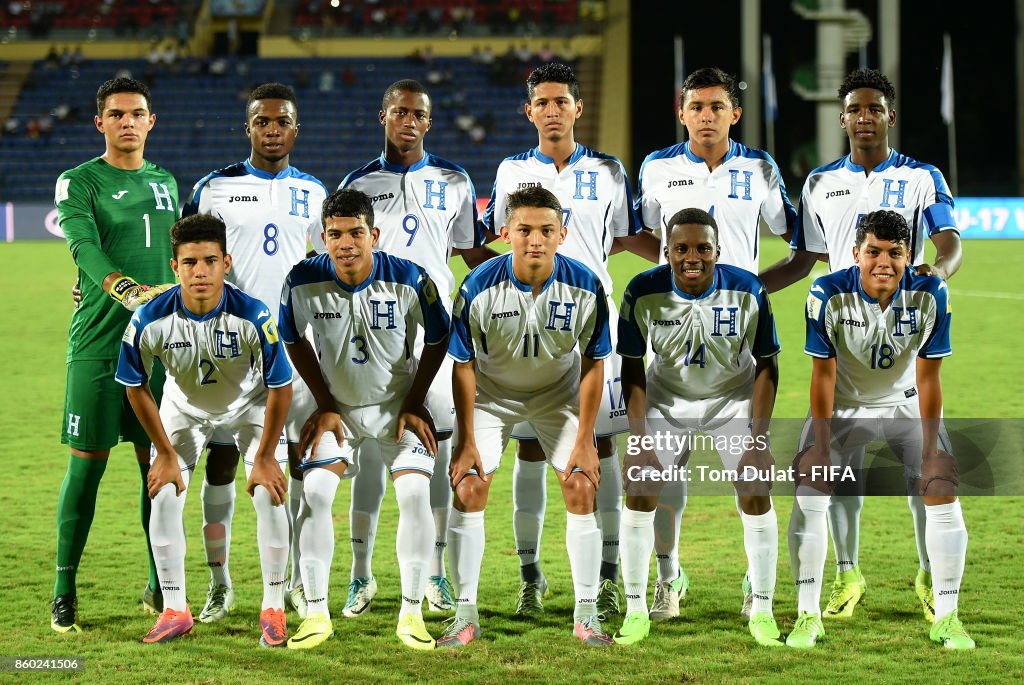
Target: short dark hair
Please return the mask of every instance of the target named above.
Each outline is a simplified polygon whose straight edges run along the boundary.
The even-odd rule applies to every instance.
[[[210,242],[218,243],[223,253],[227,255],[226,238],[226,227],[224,222],[220,219],[211,215],[201,214],[195,214],[180,219],[173,224],[170,230],[170,242],[174,256],[177,257],[178,247],[187,243]]]
[[[542,83],[562,83],[568,86],[570,94],[575,101],[580,99],[579,83],[573,70],[567,64],[552,62],[537,67],[528,75],[527,82],[528,99],[532,100],[535,88]]]
[[[740,107],[739,90],[736,78],[732,75],[717,67],[705,67],[692,72],[687,77],[681,86],[679,98],[679,106],[682,107],[687,91],[711,87],[721,86],[729,96],[733,108]]]
[[[895,88],[888,78],[880,71],[876,69],[858,69],[849,73],[843,80],[838,89],[839,100],[843,100],[851,91],[861,88],[869,88],[877,90],[882,93],[891,108],[895,103],[896,97]]]
[[[134,79],[125,77],[120,77],[104,82],[98,89],[96,95],[97,115],[102,116],[106,100],[109,96],[119,93],[137,93],[141,95],[145,98],[147,106],[151,113],[153,112],[151,93],[149,87],[144,83]]]
[[[558,199],[551,191],[538,186],[534,186],[518,190],[508,194],[506,198],[505,217],[506,226],[514,212],[522,207],[541,208],[548,208],[553,210],[561,217],[563,209]]]
[[[875,235],[877,239],[899,243],[903,243],[909,247],[911,237],[908,225],[904,217],[899,213],[889,210],[877,210],[861,216],[858,222],[856,233],[856,245],[860,246],[869,234]]]
[[[298,105],[295,93],[291,87],[281,83],[273,82],[257,86],[252,90],[248,98],[246,108],[247,113],[255,101],[267,99],[277,99],[289,101],[298,109]]]
[[[715,219],[711,214],[704,210],[697,208],[686,208],[678,211],[672,216],[668,223],[668,234],[667,239],[671,237],[672,232],[676,226],[687,224],[705,225],[711,228],[714,236],[715,243],[718,243],[719,228]]]
[[[390,101],[398,96],[399,92],[406,92],[423,95],[427,100],[428,110],[432,109],[432,102],[430,94],[424,86],[418,81],[411,79],[403,79],[393,83],[387,87],[383,94],[382,101],[381,110],[386,112]]]
[[[374,227],[374,210],[369,196],[358,190],[348,188],[334,191],[327,196],[322,205],[322,224],[326,229],[326,222],[329,217],[340,217],[363,218],[369,227]]]

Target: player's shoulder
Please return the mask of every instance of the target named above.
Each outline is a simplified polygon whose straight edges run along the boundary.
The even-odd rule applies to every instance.
[[[643,163],[644,165],[661,160],[670,160],[681,156],[685,156],[686,152],[686,142],[681,142],[670,146],[653,151],[646,156]]]
[[[225,282],[225,291],[223,309],[225,313],[254,322],[271,316],[271,309],[269,305],[238,288]]]
[[[343,179],[338,187],[339,190],[346,188],[357,181],[369,175],[382,170],[385,166],[381,157],[378,157],[349,172]]]
[[[288,285],[293,288],[305,285],[335,280],[333,263],[329,254],[325,253],[304,259],[293,266],[288,276]]]
[[[199,190],[207,186],[211,183],[222,179],[226,180],[242,178],[250,175],[249,171],[244,162],[237,162],[212,171],[204,176],[195,185],[193,190]]]
[[[846,168],[849,155],[847,155],[827,164],[819,166],[811,170],[808,174],[808,180],[814,177],[829,173],[837,172]]]
[[[860,273],[859,268],[856,265],[819,277],[814,280],[810,289],[810,294],[826,302],[836,295],[860,292]]]
[[[716,264],[716,270],[718,274],[718,286],[720,290],[729,290],[759,295],[764,289],[764,285],[757,275],[745,269],[730,264]]]
[[[91,159],[64,171],[60,174],[59,178],[72,178],[90,175],[96,173],[100,166],[104,164],[100,157],[95,157]]]
[[[482,292],[510,280],[512,253],[507,253],[490,259],[473,269],[464,280],[458,294],[469,302]]]
[[[581,144],[577,144],[577,148],[576,153],[582,158],[622,166],[621,162],[618,157],[610,154],[599,151]]]
[[[425,165],[431,167],[460,174],[468,179],[469,175],[467,171],[461,165],[441,157],[427,151],[424,156]]]
[[[377,250],[374,254],[374,280],[396,283],[401,285],[416,286],[424,281],[426,272],[421,266],[410,260]]]
[[[143,167],[144,173],[148,176],[163,176],[171,182],[176,183],[175,178],[171,171],[149,160],[143,160]]]
[[[749,147],[737,141],[730,141],[730,150],[729,157],[744,162],[751,162],[765,164],[777,168],[777,163],[768,152],[762,149]]]
[[[588,267],[581,262],[561,254],[556,253],[555,257],[554,276],[556,280],[567,285],[585,290],[596,294],[603,291],[603,286],[597,275]]]
[[[288,177],[315,187],[323,192],[325,196],[329,193],[326,186],[320,179],[293,166],[289,166],[287,170]]]
[[[670,292],[672,288],[672,279],[671,266],[663,264],[648,269],[634,276],[626,287],[626,295],[636,300],[646,296]]]
[[[155,322],[172,315],[183,306],[180,293],[181,285],[175,285],[142,306],[133,314],[131,323],[140,331]]]
[[[928,171],[939,171],[935,165],[929,163],[923,162],[904,154],[893,150],[888,161],[890,167],[896,168],[921,169]]]
[[[902,286],[909,292],[924,292],[932,295],[937,298],[946,298],[948,295],[948,287],[946,282],[938,276],[931,275],[917,274],[910,267],[905,271]]]
[[[507,156],[498,164],[498,170],[507,169],[537,160],[538,148],[534,147],[522,152]]]

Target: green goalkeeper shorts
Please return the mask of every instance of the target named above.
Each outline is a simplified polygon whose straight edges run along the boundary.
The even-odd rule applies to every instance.
[[[61,442],[81,451],[98,451],[109,450],[121,441],[142,445],[150,445],[150,440],[135,415],[127,398],[125,387],[115,380],[117,361],[92,360],[70,361],[67,366],[66,396],[62,421]],[[159,406],[165,374],[162,366],[158,361],[154,363],[150,387]]]

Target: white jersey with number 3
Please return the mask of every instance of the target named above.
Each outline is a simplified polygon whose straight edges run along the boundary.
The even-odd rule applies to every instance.
[[[207,214],[220,218],[226,224],[228,253],[232,255],[233,267],[228,279],[249,294],[275,307],[280,300],[283,283],[290,269],[307,256],[307,239],[318,253],[325,250],[321,237],[321,208],[327,193],[325,186],[317,179],[290,166],[275,175],[256,168],[247,160],[209,174],[195,185],[189,202],[183,207],[182,215]]]

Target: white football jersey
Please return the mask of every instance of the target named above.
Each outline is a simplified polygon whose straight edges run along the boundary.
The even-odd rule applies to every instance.
[[[917,402],[916,373],[916,358],[940,358],[951,354],[950,335],[951,313],[946,283],[937,277],[916,275],[908,267],[889,306],[883,311],[876,300],[868,296],[861,287],[860,267],[856,266],[816,279],[811,287],[806,306],[806,335],[805,352],[813,357],[837,359],[835,398],[837,403],[849,406],[888,406]]]
[[[782,235],[794,227],[796,212],[788,196],[777,165],[770,155],[763,150],[749,148],[732,140],[724,161],[711,172],[706,162],[692,152],[688,141],[653,152],[647,156],[640,169],[636,207],[644,226],[659,232],[663,249],[666,243],[667,224],[677,211],[688,208],[698,208],[709,212],[718,223],[721,252],[718,263],[736,266],[753,273],[758,273],[759,247],[759,217],[763,219],[773,234]],[[662,253],[661,262],[666,263]]]
[[[291,268],[307,256],[307,238],[316,252],[323,252],[321,216],[322,205],[327,193],[325,186],[317,179],[290,166],[274,175],[254,167],[248,159],[211,173],[197,183],[188,202],[182,207],[182,215],[207,214],[218,217],[226,224],[228,253],[232,255],[232,272],[226,277],[241,289],[264,302],[275,303],[279,301],[284,280]]]
[[[344,407],[357,407],[402,401],[411,386],[417,363],[412,351],[417,325],[423,326],[426,344],[439,344],[448,334],[449,318],[432,281],[421,267],[409,261],[380,252],[373,252],[373,270],[367,280],[356,286],[345,285],[337,277],[332,259],[326,254],[305,260],[294,267],[286,280],[280,311],[281,338],[287,343],[296,343],[307,326],[311,327],[322,373],[335,400]]]
[[[484,235],[478,223],[475,189],[466,171],[458,165],[426,152],[421,160],[409,167],[398,166],[387,162],[383,155],[347,175],[338,188],[352,188],[363,192],[372,199],[376,226],[380,229],[380,236],[376,249],[410,260],[424,268],[448,303],[455,288],[455,281],[448,264],[453,248],[468,249],[484,245]]]
[[[149,381],[154,359],[160,359],[167,373],[162,400],[197,418],[223,418],[264,400],[267,388],[283,387],[291,383],[292,371],[268,306],[226,283],[223,296],[217,308],[203,316],[195,316],[184,307],[179,286],[175,286],[135,312],[123,336],[116,380],[125,386],[141,386]]]
[[[563,224],[567,229],[566,241],[558,249],[558,253],[579,261],[599,277],[606,293],[612,294],[613,285],[607,262],[614,238],[635,235],[642,229],[632,206],[632,192],[624,167],[617,158],[590,149],[578,143],[564,170],[558,173],[553,159],[543,154],[538,147],[503,160],[497,169],[494,186],[483,220],[486,227],[496,235],[505,222],[506,198],[509,193],[528,187],[542,187],[555,194],[563,208]]]
[[[941,172],[934,166],[920,162],[892,150],[887,160],[866,174],[864,168],[853,163],[849,155],[810,172],[802,190],[798,219],[791,243],[792,248],[829,255],[830,270],[834,272],[854,266],[853,250],[857,223],[862,215],[879,210],[895,211],[905,218],[911,233],[910,256],[912,266],[924,263],[925,239],[938,231],[957,230],[950,193]]]
[[[473,270],[462,284],[454,305],[449,355],[458,362],[476,361],[477,386],[492,396],[513,399],[535,395],[553,387],[563,391],[566,385],[579,384],[580,354],[597,361],[611,355],[607,300],[598,277],[578,262],[556,253],[553,274],[535,300],[530,286],[518,280],[513,273],[511,253],[492,259]]]
[[[634,277],[624,292],[619,318],[618,353],[625,357],[643,359],[649,343],[655,354],[648,367],[648,405],[671,412],[677,398],[695,400],[722,397],[753,383],[755,375],[755,357],[772,357],[781,351],[765,287],[754,274],[734,266],[717,264],[711,288],[696,298],[678,289],[670,266],[664,265],[653,268]]]

